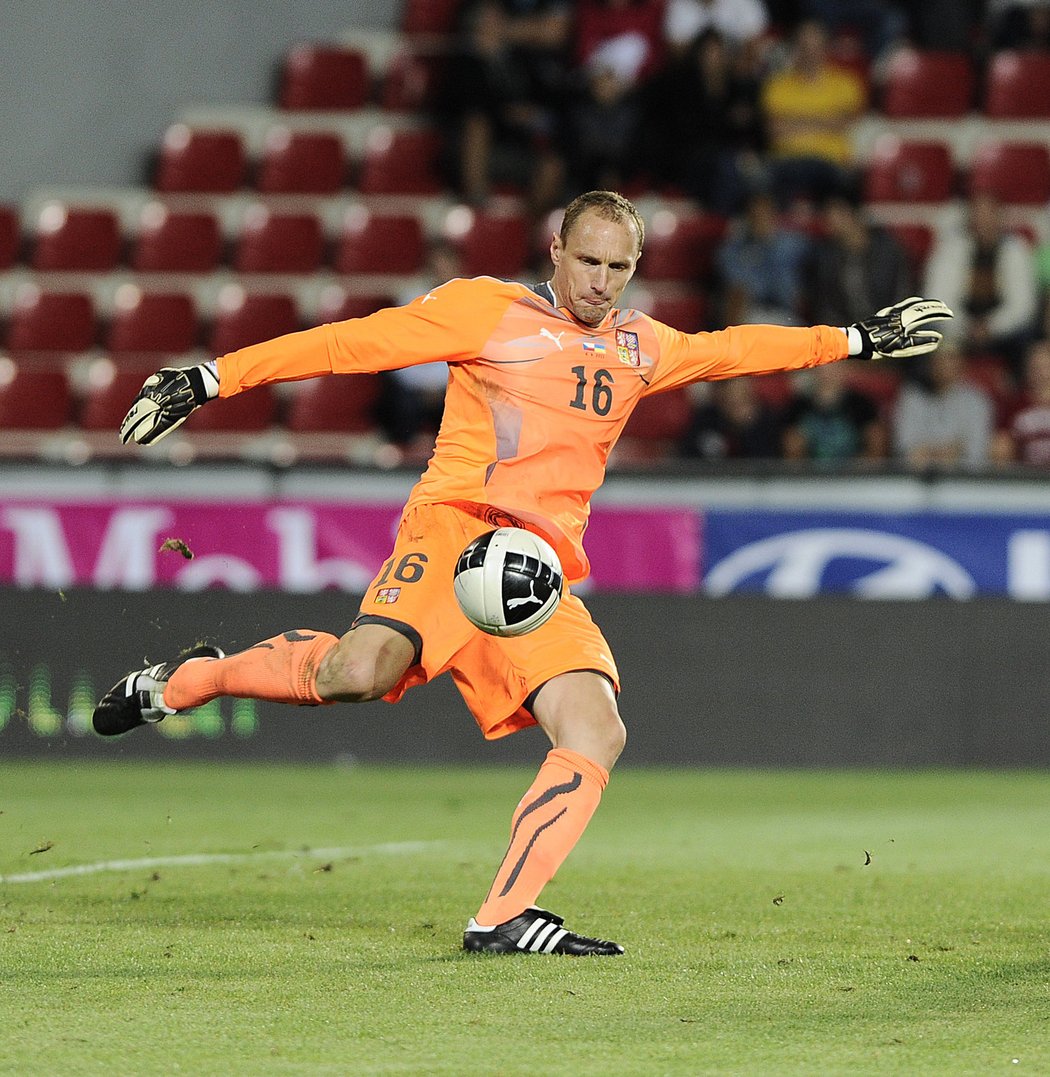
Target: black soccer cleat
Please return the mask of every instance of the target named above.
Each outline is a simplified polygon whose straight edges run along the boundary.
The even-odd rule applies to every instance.
[[[493,928],[480,929],[472,917],[464,934],[463,948],[468,951],[504,954],[531,953],[560,954],[576,956],[610,956],[624,954],[624,948],[616,943],[577,934],[563,928],[563,918],[532,905],[517,917]]]
[[[104,696],[94,710],[92,720],[95,731],[102,736],[117,736],[141,725],[159,722],[167,715],[176,712],[163,704],[163,687],[178,667],[188,660],[198,658],[222,658],[226,656],[220,648],[209,645],[199,645],[186,651],[176,659],[129,673]]]

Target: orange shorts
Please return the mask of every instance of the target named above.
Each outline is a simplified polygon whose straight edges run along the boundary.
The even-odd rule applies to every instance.
[[[608,644],[579,598],[567,591],[551,619],[530,634],[512,638],[491,636],[475,628],[461,612],[453,591],[453,573],[459,555],[469,542],[492,527],[519,524],[505,514],[486,513],[486,520],[451,504],[424,504],[408,508],[400,523],[392,553],[368,588],[354,624],[381,623],[401,632],[416,648],[416,662],[384,699],[392,703],[401,699],[407,689],[450,671],[459,691],[486,738],[499,738],[536,723],[529,707],[529,697],[551,678],[570,671],[591,670],[606,676],[618,692],[618,673]]]

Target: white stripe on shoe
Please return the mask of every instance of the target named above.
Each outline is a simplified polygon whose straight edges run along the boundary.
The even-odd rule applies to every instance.
[[[557,945],[568,932],[564,928],[559,928],[548,940],[543,950],[546,953],[552,953]]]
[[[536,932],[545,925],[549,924],[548,920],[538,917],[533,922],[524,932],[517,942],[517,946],[522,949],[528,949],[531,940]]]
[[[556,925],[548,921],[543,928],[536,933],[532,942],[528,948],[533,952],[539,952],[544,951],[544,945],[551,935],[557,931]]]

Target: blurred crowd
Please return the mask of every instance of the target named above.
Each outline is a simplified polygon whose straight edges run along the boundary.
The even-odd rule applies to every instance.
[[[1050,49],[1050,0],[548,0],[473,0],[462,8],[453,76],[438,106],[450,139],[449,179],[463,200],[479,205],[508,185],[523,192],[533,220],[593,186],[669,194],[729,221],[711,281],[704,281],[708,329],[751,322],[848,325],[909,294],[941,297],[957,314],[937,355],[871,378],[872,364],[843,363],[767,387],[759,378],[695,387],[692,422],[673,451],[692,459],[768,458],[827,461],[895,461],[914,468],[973,467],[1012,461],[1050,465],[1050,250],[1008,227],[1001,204],[990,194],[972,195],[959,229],[939,236],[921,259],[871,219],[861,196],[861,177],[852,156],[851,126],[868,109],[885,60],[901,46],[968,52],[979,64],[999,48]],[[405,416],[422,416],[425,432],[437,421],[441,372],[416,394],[409,385],[392,394],[401,441],[416,427]]]

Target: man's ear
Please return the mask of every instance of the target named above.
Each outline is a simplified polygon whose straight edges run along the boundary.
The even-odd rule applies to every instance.
[[[550,255],[552,263],[556,266],[560,263],[563,247],[562,249],[561,238],[558,233],[553,233],[550,248]]]

